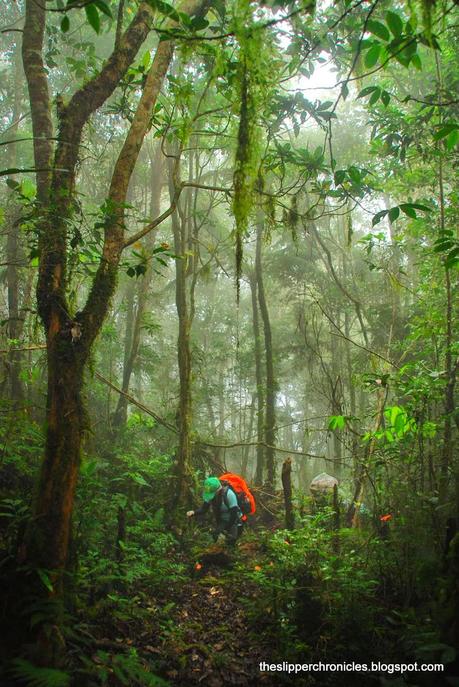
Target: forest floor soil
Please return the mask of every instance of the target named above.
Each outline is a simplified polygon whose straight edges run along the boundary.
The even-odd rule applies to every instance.
[[[250,612],[258,590],[256,583],[238,576],[236,564],[245,564],[253,569],[260,554],[259,548],[256,543],[249,541],[241,543],[235,552],[228,552],[225,548],[216,546],[205,549],[193,565],[193,577],[180,589],[180,598],[171,615],[170,630],[163,633],[161,647],[163,663],[161,672],[171,685],[179,687],[202,685],[208,687],[262,685],[269,687],[280,682],[275,676],[260,672],[260,663],[264,661],[270,662],[273,651],[273,638],[258,628]]]

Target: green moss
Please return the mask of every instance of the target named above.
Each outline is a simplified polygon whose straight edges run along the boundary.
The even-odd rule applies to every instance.
[[[259,29],[253,15],[253,9],[248,0],[239,0],[234,21],[235,27],[234,31],[239,44],[239,66],[237,77],[240,101],[239,114],[239,122],[235,160],[233,209],[236,226],[236,278],[238,298],[239,298],[239,284],[243,255],[243,238],[247,231],[250,215],[257,199],[256,186],[261,163],[263,138],[262,129],[262,118],[265,107],[271,98],[276,70],[275,60],[277,55],[270,41],[269,33]]]

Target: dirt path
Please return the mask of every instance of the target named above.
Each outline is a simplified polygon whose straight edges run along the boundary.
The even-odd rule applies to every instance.
[[[248,615],[248,602],[256,592],[256,584],[248,585],[244,580],[244,589],[239,583],[237,574],[231,564],[225,565],[225,552],[220,551],[223,555],[223,560],[219,560],[219,551],[215,549],[216,563],[206,560],[195,574],[195,578],[183,587],[180,594],[181,602],[172,613],[173,621],[170,632],[166,633],[162,649],[167,660],[162,673],[173,687],[204,685],[208,687],[262,685],[269,687],[280,682],[260,673],[259,662],[270,660],[272,651],[272,640],[259,632]],[[238,552],[236,560],[250,562],[252,552],[243,549]]]

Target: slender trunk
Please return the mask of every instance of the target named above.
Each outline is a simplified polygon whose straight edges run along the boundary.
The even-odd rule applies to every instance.
[[[252,311],[252,316],[254,340],[255,373],[256,391],[257,415],[257,436],[256,459],[255,484],[259,486],[263,483],[263,479],[265,450],[263,445],[264,441],[264,391],[262,367],[262,357],[257,294],[257,282],[255,273],[251,273],[249,279],[251,291]]]
[[[445,503],[447,497],[449,478],[449,473],[453,460],[453,440],[452,425],[455,409],[455,389],[457,369],[457,364],[454,364],[452,352],[453,340],[453,315],[451,279],[449,269],[445,269],[446,305],[446,325],[445,348],[445,361],[446,383],[444,399],[445,416],[443,434],[443,442],[441,459],[440,480],[440,503]],[[459,501],[458,503],[458,513],[459,511]]]
[[[392,324],[391,328],[392,334],[392,339],[396,341],[402,341],[404,334],[402,308],[400,279],[401,275],[401,255],[399,243],[397,241],[397,237],[395,224],[389,218],[388,220],[391,243],[390,269],[389,276],[389,283],[390,295],[392,303]],[[384,200],[386,209],[389,210],[391,206],[390,197],[385,193]],[[390,357],[390,341],[389,343],[388,357]]]
[[[365,453],[361,462],[357,467],[357,471],[355,475],[355,482],[353,499],[347,513],[347,526],[358,527],[359,523],[359,518],[360,506],[362,502],[364,494],[365,482],[367,475],[376,446],[376,440],[373,436],[368,442]],[[377,409],[376,414],[375,425],[373,429],[373,433],[377,432],[380,428],[383,420],[384,410],[388,392],[387,389],[378,389]]]
[[[251,440],[253,429],[255,410],[256,394],[252,394],[252,398],[251,402],[250,411],[249,421],[247,435],[247,441]],[[245,478],[247,475],[248,463],[250,450],[250,446],[246,445],[244,448],[242,456],[241,467],[241,475]]]
[[[129,383],[132,370],[130,363],[135,315],[134,311],[135,307],[135,282],[132,280],[128,283],[126,297],[126,316],[124,340],[124,350],[123,371],[122,388],[123,392],[128,393],[129,389]],[[127,418],[127,408],[128,404],[126,396],[120,395],[117,404],[115,412],[112,420],[113,432],[117,433],[121,427],[125,425]]]
[[[8,264],[7,269],[8,327],[8,337],[16,342],[22,336],[23,326],[23,320],[20,315],[19,302],[19,265],[21,257],[19,242],[19,225],[21,210],[18,204],[12,203],[13,206],[9,215],[7,242],[6,251]],[[8,145],[7,168],[13,168],[17,166],[17,146],[14,140],[17,136],[20,116],[22,95],[21,91],[23,75],[20,54],[21,49],[19,39],[15,49],[14,60],[14,90],[12,116],[13,125],[10,131],[10,135],[13,142]],[[24,396],[23,385],[20,377],[22,353],[18,351],[13,351],[9,354],[8,367],[10,386],[10,397],[14,403],[22,403]]]
[[[294,513],[292,501],[292,491],[291,476],[292,462],[291,458],[287,458],[283,463],[282,467],[281,476],[283,488],[285,511],[285,515],[286,529],[293,530],[295,525],[294,518]]]
[[[276,386],[274,375],[274,371],[271,327],[268,309],[265,294],[262,270],[262,261],[261,257],[262,239],[264,226],[262,221],[259,221],[257,227],[256,261],[255,268],[258,291],[258,299],[260,308],[260,312],[263,324],[266,361],[266,408],[265,441],[267,445],[266,454],[267,486],[274,490],[275,478],[275,451],[274,447],[276,440],[275,422]]]
[[[331,402],[331,415],[341,415],[343,411],[342,406],[342,392],[341,379],[339,373],[339,362],[341,359],[341,351],[340,340],[334,334],[334,327],[330,324],[330,349],[331,355],[329,384],[330,388]],[[342,468],[342,446],[341,437],[336,431],[332,433],[333,443],[333,457],[335,476],[340,477]],[[333,318],[339,328],[340,322],[339,313]]]
[[[149,292],[153,276],[153,259],[148,259],[145,275],[137,282],[137,306],[134,313],[134,294],[135,286],[134,281],[128,295],[127,315],[124,356],[122,389],[125,394],[129,392],[131,378],[137,358],[141,339],[142,322],[147,306]],[[151,163],[151,184],[150,217],[158,217],[160,210],[160,201],[162,185],[160,181],[163,159],[160,146],[157,147]],[[115,422],[118,428],[126,424],[128,402],[126,396],[121,394],[118,399],[117,407],[115,413]],[[152,231],[145,241],[147,251],[153,248],[156,237],[156,232]]]
[[[180,390],[178,413],[179,444],[177,453],[176,474],[175,505],[179,504],[183,498],[186,485],[186,477],[191,461],[191,429],[192,407],[191,382],[191,355],[190,342],[191,322],[187,292],[187,263],[185,257],[187,249],[187,225],[182,214],[177,209],[172,215],[172,224],[174,239],[174,252],[179,257],[175,259],[176,271],[176,306],[178,317],[178,335],[177,348]],[[171,201],[175,196],[177,187],[180,183],[178,163],[169,163],[169,190]]]
[[[351,344],[349,340],[351,337],[351,328],[350,315],[347,307],[344,310],[344,330],[345,338],[343,343],[345,352],[346,378],[349,398],[349,408],[350,414],[354,419],[357,415],[357,408],[356,395],[353,377],[353,372],[351,348]],[[349,425],[351,435],[350,442],[350,450],[354,474],[356,473],[358,463],[359,441],[355,420],[350,420]],[[345,280],[346,278],[348,265],[347,258],[343,253],[343,274]]]

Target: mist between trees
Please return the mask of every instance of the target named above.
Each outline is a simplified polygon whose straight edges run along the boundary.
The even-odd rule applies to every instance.
[[[316,662],[442,663],[445,673],[401,676],[398,685],[447,685],[458,679],[459,476],[456,407],[459,238],[457,232],[458,93],[457,8],[455,2],[305,1],[187,0],[173,5],[161,0],[19,0],[0,6],[0,221],[1,399],[0,530],[4,683],[35,686],[96,685],[292,684],[288,675],[260,675],[259,661]],[[230,472],[245,477],[258,505],[235,549],[209,540],[210,520],[195,520],[204,478]],[[381,673],[348,676],[350,685],[388,684]],[[301,675],[297,684],[340,684],[336,675]]]

